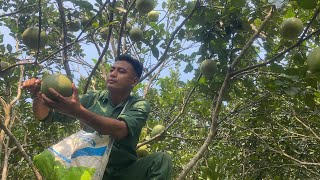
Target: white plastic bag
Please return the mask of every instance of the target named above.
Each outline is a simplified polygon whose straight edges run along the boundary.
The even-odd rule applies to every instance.
[[[81,179],[82,180],[101,180],[103,176],[109,157],[112,147],[113,143],[113,139],[108,135],[101,135],[96,132],[92,133],[81,130],[80,131],[64,139],[33,158],[35,164],[40,171],[46,179],[50,179],[54,180],[58,179],[71,180]]]

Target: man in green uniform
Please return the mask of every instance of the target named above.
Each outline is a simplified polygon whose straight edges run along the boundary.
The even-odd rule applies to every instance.
[[[41,80],[33,78],[24,82],[23,88],[28,89],[34,98],[33,103],[33,110],[36,118],[45,122],[60,121],[67,122],[77,118],[83,124],[84,124],[87,130],[94,130],[102,134],[107,134],[112,136],[115,140],[105,174],[103,179],[109,180],[134,179],[138,180],[147,179],[165,180],[170,179],[172,164],[170,156],[164,153],[155,153],[137,160],[136,148],[141,130],[145,124],[150,110],[150,106],[146,101],[139,97],[130,96],[132,90],[139,81],[143,68],[141,63],[137,60],[127,55],[118,56],[108,74],[107,83],[107,90],[96,91],[86,94],[79,98],[77,89],[73,83],[73,94],[71,98],[64,97],[58,93],[53,89],[49,90],[56,98],[55,102],[39,92],[39,88]]]

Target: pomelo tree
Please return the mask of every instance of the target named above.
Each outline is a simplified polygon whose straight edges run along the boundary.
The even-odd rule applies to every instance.
[[[0,69],[0,167],[2,179],[40,179],[41,175],[33,164],[31,158],[79,129],[79,124],[47,124],[36,121],[33,116],[30,95],[20,89],[22,81],[31,77],[42,77],[48,74],[62,73],[72,78],[81,93],[105,88],[105,80],[110,66],[117,55],[127,53],[143,62],[145,69],[139,85],[135,88],[134,93],[145,97],[152,104],[152,111],[146,126],[141,134],[141,139],[138,147],[148,147],[148,152],[164,151],[172,155],[174,164],[173,179],[319,179],[319,139],[320,133],[319,114],[320,92],[318,88],[319,75],[316,66],[319,53],[313,51],[319,46],[319,2],[309,6],[309,0],[286,1],[280,0],[228,0],[206,1],[199,0],[155,1],[137,0],[107,1],[97,0],[85,1],[71,0],[67,1],[55,0],[8,0],[0,2],[0,61],[10,65]],[[288,18],[299,18],[303,25],[289,33],[296,34],[296,38],[284,38],[281,34],[281,23]],[[45,45],[41,44],[44,39],[40,32],[31,48],[23,39],[23,31],[34,26],[47,34]],[[201,75],[201,63],[208,59],[215,62],[216,72],[207,76]],[[161,133],[151,137],[152,128],[159,124],[164,125],[165,129]],[[159,19],[155,22],[150,21],[147,16],[151,10],[160,12]],[[137,40],[130,38],[130,25],[140,29]],[[77,28],[71,28],[71,22],[76,22]],[[145,1],[147,7],[143,8]]]

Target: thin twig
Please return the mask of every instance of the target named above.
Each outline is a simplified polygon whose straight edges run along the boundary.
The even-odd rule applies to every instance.
[[[263,63],[258,64],[241,69],[236,71],[232,72],[231,76],[234,76],[240,74],[240,73],[243,74],[243,72],[249,71],[260,67],[266,66],[266,65],[271,63],[275,61],[279,58],[281,57],[288,52],[289,52],[293,49],[299,46],[305,41],[311,38],[312,36],[317,35],[320,33],[320,29],[318,29],[312,33],[311,32],[308,36],[304,37],[304,35],[307,31],[311,24],[318,15],[319,14],[319,10],[318,8],[314,15],[312,19],[308,25],[306,29],[305,29],[303,34],[297,43],[284,50],[275,56],[267,60]]]
[[[174,125],[184,112],[187,104],[188,104],[192,94],[194,93],[197,86],[196,84],[191,90],[187,96],[186,97],[184,101],[181,109],[178,115],[165,127],[164,131],[163,131],[155,136],[151,138],[150,139],[138,144],[137,147],[138,148],[155,140],[164,135],[166,131],[170,128],[171,128],[172,125]],[[200,74],[198,78],[197,79],[197,83],[200,80],[201,76]]]
[[[97,62],[91,72],[87,79],[87,81],[84,88],[84,93],[86,93],[88,89],[92,77],[98,68],[101,62],[109,47],[111,37],[112,33],[113,25],[111,25],[108,29],[108,34],[106,44],[97,61]],[[114,16],[113,10],[110,14],[110,22],[114,21],[113,20],[113,14]],[[110,4],[110,0],[106,0],[106,1],[102,8],[104,8],[109,2]],[[112,3],[112,7],[114,7],[116,1],[114,0]]]
[[[140,78],[139,82],[141,82],[145,79],[157,69],[162,63],[162,62],[166,60],[168,51],[169,51],[171,44],[173,41],[175,36],[179,31],[185,24],[193,15],[195,13],[199,6],[200,2],[200,0],[197,0],[195,3],[194,7],[187,17],[183,20],[179,26],[172,32],[169,40],[167,46],[166,44],[166,49],[165,49],[163,54],[162,55],[159,59],[158,63],[148,72],[141,78]]]
[[[62,0],[56,0],[57,2],[60,15],[61,22],[62,26],[62,34],[63,46],[65,47],[67,44],[67,27],[66,22],[65,13]],[[64,48],[63,51],[63,63],[66,73],[69,77],[71,79],[72,79],[72,75],[68,61],[68,48]]]
[[[222,102],[223,96],[230,82],[231,74],[231,72],[235,66],[241,59],[241,58],[244,54],[249,48],[255,39],[262,30],[262,27],[265,27],[268,21],[270,20],[274,10],[272,6],[269,14],[268,14],[256,33],[252,35],[250,39],[246,44],[241,51],[241,52],[238,57],[235,58],[228,70],[223,83],[220,89],[218,97],[216,103],[215,108],[212,114],[212,121],[210,131],[206,140],[200,148],[196,154],[184,167],[178,178],[178,180],[182,180],[186,178],[187,175],[190,171],[197,163],[200,160],[210,144],[216,135],[218,126],[217,120],[220,110]]]
[[[308,126],[301,120],[296,116],[293,117],[299,122],[306,128],[310,131],[311,131],[312,134],[319,140],[320,140],[320,137],[313,131],[311,127]]]

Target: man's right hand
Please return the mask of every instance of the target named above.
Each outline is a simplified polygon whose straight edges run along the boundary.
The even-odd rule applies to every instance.
[[[23,82],[22,87],[24,89],[28,90],[32,96],[36,96],[40,91],[41,83],[42,81],[40,79],[34,78],[30,78],[32,79],[29,79]]]

